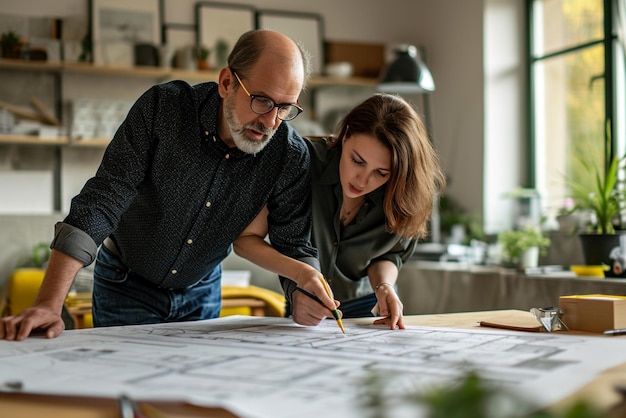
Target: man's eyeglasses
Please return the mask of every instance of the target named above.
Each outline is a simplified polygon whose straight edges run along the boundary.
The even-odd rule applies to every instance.
[[[300,106],[293,104],[286,103],[278,104],[269,98],[261,95],[250,94],[235,71],[231,69],[231,70],[237,79],[239,83],[245,92],[250,98],[250,107],[253,112],[262,115],[271,112],[275,107],[278,108],[277,115],[278,118],[284,121],[289,121],[295,119],[303,110]]]

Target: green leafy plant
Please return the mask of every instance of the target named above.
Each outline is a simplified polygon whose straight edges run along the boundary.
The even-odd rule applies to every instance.
[[[403,399],[406,403],[403,407],[401,416],[406,416],[407,411],[413,409],[416,416],[424,416],[428,418],[599,418],[605,416],[598,411],[588,402],[580,401],[554,412],[547,410],[539,410],[533,402],[493,384],[473,371],[467,371],[450,384],[438,386],[434,386],[429,389],[407,394]],[[398,416],[394,412],[394,406],[397,402],[384,395],[385,380],[382,376],[372,373],[365,383],[366,397],[367,402],[363,405],[368,412],[363,415],[369,418],[391,418]]]
[[[22,40],[20,38],[15,32],[10,30],[10,31],[5,32],[0,35],[0,47],[2,51],[2,56],[9,58],[18,58],[20,45]]]
[[[19,44],[20,42],[20,37],[13,31],[8,31],[3,33],[0,36],[0,44],[3,46],[15,46]]]
[[[416,399],[426,405],[429,412],[427,418],[563,418],[599,418],[601,415],[585,402],[579,402],[566,409],[561,413],[553,413],[543,410],[539,411],[528,401],[491,385],[484,379],[474,372],[469,372],[464,375],[454,384],[449,387],[434,389],[422,395],[417,395]]]
[[[525,228],[517,230],[509,230],[501,232],[498,236],[498,243],[501,245],[503,257],[509,261],[514,263],[518,261],[523,252],[533,247],[538,247],[541,254],[545,254],[551,242],[549,238],[542,233],[544,232],[533,226],[529,226]]]
[[[594,190],[580,183],[571,180],[568,182],[575,204],[570,213],[582,210],[588,210],[594,213],[595,217],[595,221],[592,227],[593,232],[601,234],[611,234],[615,233],[614,221],[618,216],[626,198],[624,191],[619,189],[619,171],[626,159],[626,155],[620,158],[614,157],[611,161],[609,167],[605,170],[581,158],[580,161],[586,171],[594,180]]]
[[[474,239],[482,241],[486,239],[479,216],[475,216],[467,212],[457,201],[450,197],[444,195],[439,198],[439,207],[440,225],[441,229],[444,234],[450,235],[454,225],[462,225],[467,235],[466,242],[461,243],[467,245]]]
[[[206,47],[202,45],[199,45],[196,49],[196,59],[202,61],[206,61],[208,58],[210,54],[210,50]]]
[[[595,216],[590,232],[601,234],[615,234],[614,222],[619,221],[619,216],[626,200],[626,194],[620,182],[620,172],[626,160],[626,155],[621,157],[614,156],[611,160],[609,166],[605,168],[597,165],[590,161],[585,157],[579,157],[578,160],[585,172],[585,177],[594,179],[591,187],[573,179],[568,179],[567,183],[571,190],[571,197],[574,201],[574,205],[569,214],[584,210],[591,211]],[[608,121],[605,127],[605,139],[608,148],[611,144],[610,125]]]

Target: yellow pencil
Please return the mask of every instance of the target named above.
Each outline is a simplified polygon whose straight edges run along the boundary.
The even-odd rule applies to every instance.
[[[338,311],[336,308],[332,310],[331,311],[339,326],[342,332],[345,334],[345,330],[341,319]],[[331,291],[326,281],[323,276],[320,275],[319,278],[322,283],[324,287],[326,292],[331,299],[333,298]]]

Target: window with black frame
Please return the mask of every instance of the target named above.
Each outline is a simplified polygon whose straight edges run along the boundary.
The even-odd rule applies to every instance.
[[[626,152],[625,125],[625,46],[624,42],[625,4],[624,0],[528,0],[529,56],[529,101],[531,165],[529,171],[532,177],[530,181],[541,194],[544,213],[555,216],[568,204],[570,192],[567,185],[574,181],[591,186],[595,180],[584,167],[584,161],[598,167],[606,167],[613,156],[621,156]]]

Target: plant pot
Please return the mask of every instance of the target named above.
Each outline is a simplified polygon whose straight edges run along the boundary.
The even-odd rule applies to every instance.
[[[604,272],[605,277],[622,277],[626,278],[626,261],[623,256],[624,252],[622,248],[626,247],[626,235],[621,231],[615,234],[579,234],[584,259],[586,265],[605,265],[611,267]]]
[[[13,45],[2,45],[1,48],[1,55],[3,58],[18,59],[21,57],[21,45],[17,44]]]
[[[209,65],[208,60],[197,60],[197,69],[201,71],[204,71],[209,70]]]
[[[532,268],[538,267],[539,263],[539,256],[540,254],[539,247],[532,247],[523,251],[520,256],[519,261],[519,266],[521,269]]]

